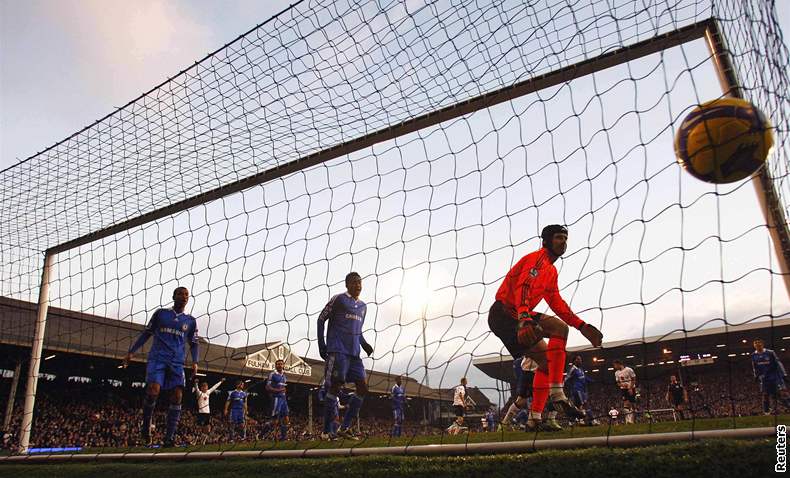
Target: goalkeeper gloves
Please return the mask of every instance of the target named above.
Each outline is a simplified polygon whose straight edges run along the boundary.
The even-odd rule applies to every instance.
[[[519,313],[517,331],[517,339],[519,344],[530,348],[543,338],[543,329],[533,318],[530,314],[526,312]]]
[[[603,334],[594,326],[590,324],[584,323],[579,329],[583,336],[590,342],[593,347],[600,347],[602,343]]]

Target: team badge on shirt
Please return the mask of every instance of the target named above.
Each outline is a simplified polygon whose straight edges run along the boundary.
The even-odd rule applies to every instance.
[[[531,270],[530,268],[529,274],[534,278],[538,276],[538,271],[536,268],[532,268]]]

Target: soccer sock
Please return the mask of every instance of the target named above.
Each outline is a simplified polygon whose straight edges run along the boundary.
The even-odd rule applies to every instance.
[[[337,400],[335,396],[331,393],[327,393],[324,399],[324,433],[334,433],[332,430],[332,423],[334,422],[335,414],[335,408],[333,405]]]
[[[543,409],[545,408],[549,393],[549,378],[547,373],[539,369],[536,372],[533,381],[533,398],[530,410],[530,418],[536,419],[540,419]]]
[[[763,402],[763,410],[766,414],[767,413],[770,411],[770,401],[768,395],[764,395]]]
[[[566,339],[558,337],[551,337],[548,343],[548,347],[546,353],[548,364],[548,379],[551,389],[550,391],[552,399],[566,398],[563,389],[563,373],[566,355]]]
[[[181,404],[171,404],[168,410],[166,428],[166,439],[171,440],[174,438],[177,426],[180,418],[181,412]]]
[[[510,406],[506,414],[502,420],[503,425],[504,424],[510,424],[513,417],[518,413],[520,409],[516,404],[515,400]]]
[[[156,406],[157,397],[146,395],[144,400],[143,407],[143,433],[147,434],[150,433],[150,428],[152,416]]]
[[[351,426],[353,419],[357,417],[363,401],[363,398],[357,395],[353,395],[349,402],[349,407],[344,417],[342,427],[343,429],[347,429]]]
[[[285,423],[281,423],[280,426],[280,440],[285,440],[287,435],[287,426]]]

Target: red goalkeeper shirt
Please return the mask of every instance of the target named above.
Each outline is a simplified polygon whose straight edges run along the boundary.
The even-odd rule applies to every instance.
[[[531,313],[541,300],[545,299],[550,308],[565,322],[572,327],[579,328],[585,323],[572,312],[570,308],[560,295],[557,282],[558,278],[558,273],[552,262],[547,248],[542,249],[526,255],[513,266],[504,279],[497,292],[496,299],[504,304],[508,308],[516,309],[516,318],[523,312]]]

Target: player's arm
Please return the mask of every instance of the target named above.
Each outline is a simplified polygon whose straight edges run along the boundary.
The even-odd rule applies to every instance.
[[[575,379],[575,377],[573,377],[574,371],[574,365],[570,365],[563,381],[563,386],[567,386],[569,384],[567,383],[572,383]]]
[[[207,392],[209,395],[219,388],[219,386],[223,383],[225,379],[223,377],[222,379],[211,387]]]
[[[371,356],[374,350],[372,346],[367,342],[362,334],[360,334],[360,347],[365,351],[368,356]]]
[[[271,372],[266,383],[265,390],[270,393],[275,393],[279,391],[281,391],[272,386],[274,372]]]
[[[756,362],[754,352],[751,356],[751,362],[753,373],[753,375],[756,381],[759,381],[760,377],[759,377],[756,365]]]
[[[198,336],[197,325],[196,322],[187,338],[190,346],[190,351],[192,363],[192,369],[193,377],[198,371]]]
[[[670,396],[671,384],[667,386],[667,390],[665,396],[665,400],[668,402],[670,402]]]
[[[684,386],[683,389],[683,398],[684,402],[688,402],[688,395],[687,390]]]
[[[244,417],[248,416],[247,415],[248,410],[247,405],[247,396],[245,395],[243,403],[243,409]]]
[[[568,305],[561,296],[558,287],[556,274],[549,285],[547,286],[544,298],[549,306],[556,315],[568,325],[577,329],[582,333],[595,348],[601,346],[603,336],[599,330],[591,324],[587,324],[575,314],[572,311]]]
[[[324,329],[326,321],[329,320],[333,313],[336,300],[337,300],[338,295],[334,295],[326,305],[320,314],[317,320],[317,338],[319,350],[319,353],[322,359],[327,360],[327,355]]]
[[[231,393],[233,392],[230,392],[227,399],[225,403],[224,410],[224,415],[227,416],[228,414],[231,402]]]
[[[778,356],[776,355],[775,351],[771,350],[771,355],[773,360],[776,362],[778,371],[783,378],[787,376],[786,370]]]
[[[158,325],[159,309],[152,316],[148,324],[135,341],[128,351],[123,361],[124,366],[128,365],[131,360],[132,355],[143,346],[154,333]]]

